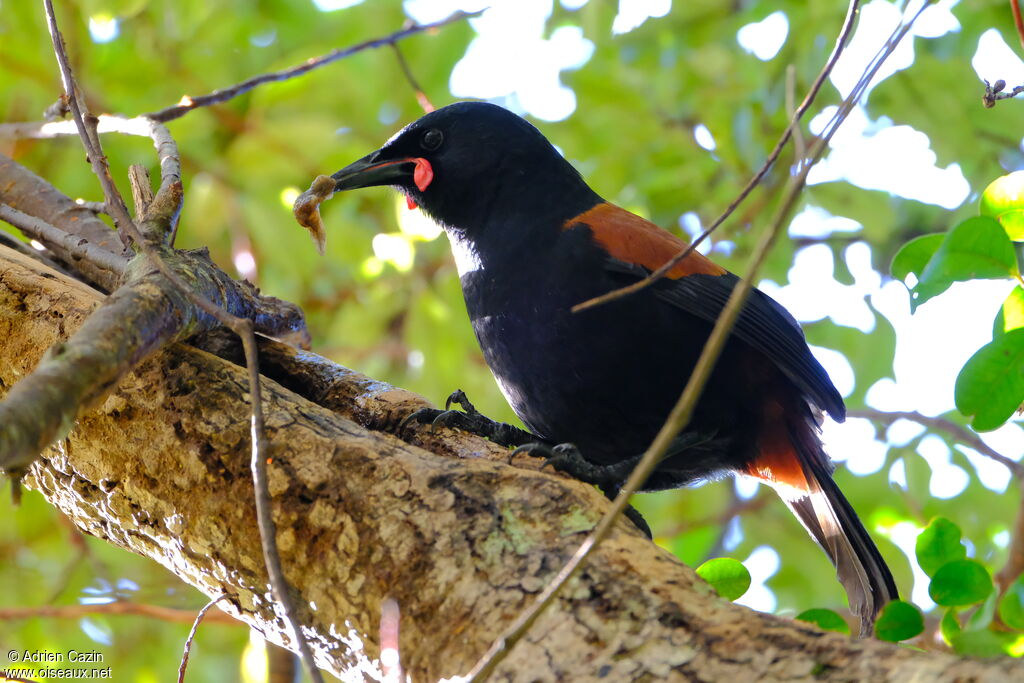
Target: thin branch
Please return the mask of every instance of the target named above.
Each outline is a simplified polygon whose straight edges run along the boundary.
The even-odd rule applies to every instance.
[[[4,622],[36,618],[77,619],[92,615],[114,615],[141,616],[173,623],[191,623],[195,618],[195,611],[127,601],[115,601],[103,604],[23,607],[0,608],[0,622]],[[220,624],[245,625],[225,612],[217,612],[210,616],[209,621]]]
[[[312,681],[322,683],[322,677],[296,619],[294,606],[281,567],[270,503],[266,472],[266,450],[256,344],[252,321],[233,316],[192,290],[164,261],[155,244],[145,238],[128,214],[123,200],[113,182],[96,133],[98,119],[92,118],[92,135],[83,117],[79,96],[62,37],[58,28],[51,0],[44,0],[47,21],[65,89],[81,140],[85,146],[91,163],[103,186],[108,205],[108,211],[115,222],[171,283],[188,297],[193,304],[233,331],[242,339],[249,373],[252,426],[251,450],[256,506],[264,555],[274,597],[278,602]],[[181,182],[164,176],[164,158],[161,163],[164,180],[153,204],[165,203],[163,217],[169,224],[175,220],[180,201],[174,202],[171,197],[175,189],[180,192]],[[142,117],[152,132],[159,125],[154,117]]]
[[[395,54],[400,67],[406,79],[414,91],[417,101],[426,114],[435,110],[434,106],[427,97],[424,91],[413,74],[398,44],[393,42],[391,45]]]
[[[178,671],[177,683],[183,683],[191,648],[199,626],[210,609],[218,602],[228,597],[227,593],[222,593],[204,606],[195,617],[194,621],[186,640],[182,657]]]
[[[1019,0],[1010,0],[1010,5],[1014,20],[1014,22],[1022,48],[1024,48],[1024,20],[1022,17],[1021,10],[1019,4]]]
[[[59,191],[54,186],[8,157],[0,155],[0,201],[31,215],[38,217],[68,233],[84,238],[95,245],[108,251],[124,256],[126,253],[118,235],[109,225],[101,220],[93,213]],[[66,254],[55,254],[57,258],[66,261]],[[84,269],[81,274],[91,277]]]
[[[149,174],[144,166],[137,164],[133,164],[129,166],[129,180],[133,197],[133,202],[135,209],[136,220],[141,221],[152,203],[154,199]]]
[[[1000,79],[991,84],[985,79],[985,90],[982,99],[983,105],[987,108],[991,108],[995,106],[998,101],[1013,98],[1024,92],[1024,85],[1016,86],[1009,91],[1005,91],[1006,83],[1004,79]]]
[[[847,418],[864,418],[890,425],[899,420],[908,420],[919,424],[931,430],[944,432],[952,436],[958,441],[985,456],[1005,466],[1015,476],[1019,479],[1024,478],[1024,466],[1017,462],[1003,455],[984,442],[978,434],[961,425],[943,417],[929,417],[916,412],[902,411],[889,412],[866,408],[847,411]]]
[[[76,203],[84,208],[97,214],[105,214],[106,210],[106,205],[102,202],[97,202],[82,200],[76,200]]]
[[[146,115],[147,117],[160,122],[166,122],[179,118],[194,109],[227,101],[265,83],[284,81],[365,50],[391,45],[409,36],[435,29],[479,15],[483,10],[471,13],[457,12],[445,19],[430,24],[414,25],[395,32],[387,36],[366,41],[344,49],[336,49],[322,56],[308,59],[304,63],[290,68],[253,77],[235,85],[202,96],[192,97],[185,95],[178,104]]]
[[[1022,497],[1018,505],[1017,516],[1010,538],[1006,565],[993,577],[1004,592],[1024,571],[1024,482],[1019,482],[1018,490]]]
[[[572,309],[574,313],[627,296],[651,285],[663,277],[680,262],[686,258],[731,215],[761,181],[778,158],[803,116],[813,103],[843,51],[852,32],[859,9],[860,0],[851,0],[849,8],[832,53],[801,103],[795,110],[789,124],[781,137],[760,168],[723,212],[707,229],[685,248],[643,280],[575,305]]]
[[[260,392],[258,349],[251,321],[241,320],[247,327],[244,334],[239,334],[242,340],[252,393],[251,440],[251,469],[255,486],[257,520],[261,537],[264,560],[276,598],[281,604],[294,639],[311,680],[315,683],[322,683],[322,677],[314,661],[311,649],[300,629],[295,610],[281,562],[276,539],[276,526],[272,516],[268,478],[266,469],[269,455],[263,427],[262,399]]]
[[[57,60],[64,89],[68,99],[68,104],[81,139],[85,147],[89,162],[103,189],[107,207],[107,213],[122,232],[122,240],[130,226],[134,227],[123,199],[116,187],[96,136],[91,135],[85,119],[86,114],[80,100],[77,86],[68,59],[63,37],[58,28],[53,7],[52,0],[44,0],[44,4],[48,27]],[[90,117],[95,125],[96,118]]]
[[[69,234],[41,219],[4,204],[0,202],[0,219],[19,229],[26,235],[46,245],[50,244],[58,246],[76,260],[86,259],[110,274],[109,283],[112,286],[124,271],[128,261],[123,257],[96,246],[81,237]]]
[[[161,188],[181,180],[181,163],[177,147],[167,127],[158,121],[141,116],[130,118],[113,115],[101,115],[96,118],[96,131],[101,134],[110,133],[118,133],[151,138],[158,153],[161,169]],[[75,121],[65,121],[45,122],[24,122],[0,124],[0,139],[46,139],[69,135],[81,135]]]
[[[891,54],[927,5],[922,8],[891,35],[877,61],[864,73],[851,93],[842,103],[837,124],[824,132],[816,141],[809,159],[798,174],[790,179],[780,204],[744,270],[745,276],[738,282],[718,318],[681,396],[653,441],[614,500],[610,509],[565,565],[537,598],[493,644],[468,675],[468,681],[483,681],[491,674],[512,648],[530,629],[535,621],[579,568],[587,557],[608,534],[618,517],[628,505],[632,494],[639,489],[658,465],[674,439],[688,424],[701,392],[714,367],[757,275],[772,246],[778,237],[802,190],[814,161],[820,158],[838,127],[847,117],[884,60]]]
[[[793,64],[789,64],[786,69],[786,83],[785,88],[786,110],[790,113],[791,117],[796,117],[797,113],[795,101],[796,91],[796,69]],[[802,162],[806,155],[806,147],[802,129],[799,125],[792,127],[794,150],[794,156],[797,167]]]
[[[766,495],[759,489],[757,494],[748,499],[741,499],[736,493],[735,486],[730,486],[731,491],[728,506],[724,511],[691,521],[682,520],[663,530],[659,530],[657,537],[671,538],[681,534],[709,527],[717,527],[719,531],[718,537],[706,554],[706,559],[717,557],[722,551],[722,547],[729,530],[729,523],[735,518],[761,509],[771,501],[771,497]]]
[[[62,119],[69,113],[68,102],[68,97],[63,93],[56,101],[44,110],[43,117],[46,121],[54,121]]]
[[[51,258],[49,249],[42,251],[38,250],[6,231],[0,229],[0,245],[14,250],[34,260],[36,260],[48,266],[73,278],[74,276],[59,263]]]

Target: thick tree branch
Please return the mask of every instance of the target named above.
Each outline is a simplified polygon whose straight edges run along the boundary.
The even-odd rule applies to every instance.
[[[296,592],[300,620],[321,665],[349,680],[368,680],[377,669],[380,606],[388,596],[402,605],[401,662],[414,680],[433,680],[466,672],[488,644],[549,579],[609,505],[594,488],[556,475],[506,465],[507,452],[473,436],[462,448],[464,460],[440,456],[356,424],[264,379],[266,418],[274,455],[269,471],[279,541],[288,577]],[[138,367],[93,411],[82,415],[66,439],[48,450],[26,479],[86,532],[156,560],[211,597],[228,592],[223,608],[260,630],[270,640],[293,648],[270,595],[259,546],[248,466],[248,383],[243,369],[202,352],[175,344]],[[1024,664],[1015,660],[976,662],[934,653],[921,654],[874,641],[857,641],[720,601],[687,569],[625,524],[619,526],[497,672],[507,680],[533,680],[537,677],[627,681],[657,678],[728,680],[814,678],[821,681],[1011,680],[1024,675]],[[0,259],[0,387],[6,387],[36,363],[44,346],[65,337],[97,303],[93,290],[41,272],[41,266],[11,251]],[[392,389],[354,375],[352,414],[386,403]],[[332,395],[340,397],[347,372],[339,368]],[[456,443],[464,438],[443,429],[434,434]]]
[[[106,299],[71,338],[51,348],[40,365],[14,386],[0,408],[0,466],[10,474],[22,472],[43,448],[64,435],[71,427],[77,415],[100,399],[143,359],[164,345],[216,327],[219,321],[198,311],[178,288],[170,287],[145,257],[138,257],[128,265],[125,283]],[[166,250],[162,257],[197,292],[241,316],[276,323],[273,334],[285,323],[288,330],[304,326],[300,310],[293,308],[288,318],[280,318],[281,302],[272,299],[266,307],[251,285],[231,280],[211,263],[205,251],[181,252]]]

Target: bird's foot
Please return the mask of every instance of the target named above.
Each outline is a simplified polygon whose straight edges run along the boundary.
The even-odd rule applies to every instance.
[[[537,437],[512,425],[495,421],[480,413],[461,389],[453,392],[446,400],[444,409],[427,408],[421,409],[407,416],[400,425],[400,430],[412,422],[430,424],[432,428],[440,427],[450,427],[482,436],[502,446],[518,446],[531,441],[535,441]],[[452,404],[458,404],[463,410],[451,409]]]
[[[588,461],[574,444],[568,443],[553,445],[542,442],[534,442],[521,445],[513,451],[512,456],[522,453],[544,458],[544,463],[579,480],[605,488],[622,482],[627,478],[638,458],[608,465],[596,464]]]
[[[640,457],[634,457],[622,462],[609,465],[594,464],[586,460],[580,451],[574,444],[564,443],[552,446],[541,441],[522,445],[515,449],[512,454],[524,453],[544,458],[544,465],[550,465],[556,469],[584,482],[597,485],[610,500],[614,500],[620,489],[620,485],[628,476]],[[650,528],[640,513],[632,505],[627,505],[623,513],[633,524],[649,538],[653,538]]]

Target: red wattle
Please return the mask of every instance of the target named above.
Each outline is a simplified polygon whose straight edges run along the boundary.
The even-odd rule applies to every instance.
[[[409,210],[417,209],[418,205],[414,199],[410,196],[406,195],[407,206]]]
[[[414,176],[414,182],[418,189],[422,192],[429,186],[432,181],[434,176],[431,164],[425,158],[414,158],[415,165]]]

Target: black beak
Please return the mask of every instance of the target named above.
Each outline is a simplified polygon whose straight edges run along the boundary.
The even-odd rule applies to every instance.
[[[387,161],[380,161],[376,158],[380,152],[375,152],[338,171],[331,176],[336,182],[335,190],[340,191],[377,186],[398,185],[408,185],[412,183],[416,166],[416,160],[412,158]]]

